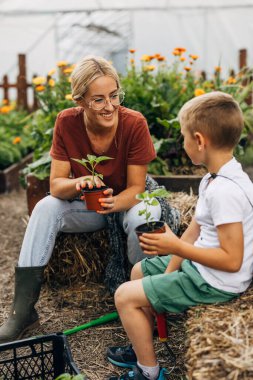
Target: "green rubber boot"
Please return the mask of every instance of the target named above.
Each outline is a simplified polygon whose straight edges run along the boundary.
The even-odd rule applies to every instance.
[[[39,324],[39,318],[34,306],[38,300],[40,294],[41,286],[43,281],[44,267],[15,267],[15,290],[14,299],[8,319],[0,328],[0,343],[10,342],[21,338],[25,332]]]

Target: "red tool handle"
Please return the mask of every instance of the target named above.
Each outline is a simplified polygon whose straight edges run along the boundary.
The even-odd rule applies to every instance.
[[[165,313],[159,313],[161,314],[156,313],[156,319],[158,332],[159,338],[160,341],[163,342],[167,341],[168,339],[167,322],[166,315]]]

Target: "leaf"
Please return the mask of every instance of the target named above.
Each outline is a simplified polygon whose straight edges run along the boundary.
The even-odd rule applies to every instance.
[[[158,200],[154,198],[150,204],[151,206],[155,206],[159,204]]]
[[[143,210],[139,210],[138,213],[139,217],[140,216],[144,215],[146,210],[144,208]]]
[[[115,159],[110,157],[104,156],[98,156],[100,157],[96,157],[96,163],[100,163],[102,161],[113,159]]]
[[[152,191],[151,195],[154,197],[166,197],[170,194],[167,190],[163,188],[158,188],[160,189],[157,189],[153,191]]]

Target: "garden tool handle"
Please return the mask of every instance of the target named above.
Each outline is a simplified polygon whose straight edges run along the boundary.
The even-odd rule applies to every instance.
[[[159,313],[155,312],[156,319],[158,332],[159,338],[159,339],[161,342],[165,342],[168,340],[168,336],[167,323],[166,313]]]

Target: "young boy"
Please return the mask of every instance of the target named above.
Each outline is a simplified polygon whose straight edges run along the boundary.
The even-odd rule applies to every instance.
[[[116,290],[115,303],[125,330],[133,346],[108,348],[107,355],[110,362],[121,367],[128,367],[133,369],[119,378],[111,376],[110,380],[146,380],[165,380],[165,370],[158,365],[153,346],[153,308],[157,313],[167,312],[179,313],[194,305],[225,302],[237,297],[249,287],[252,278],[253,264],[253,185],[247,175],[233,156],[233,151],[239,140],[243,127],[243,116],[238,104],[230,95],[220,92],[213,92],[195,98],[187,102],[180,111],[179,115],[185,150],[195,165],[205,165],[209,172],[201,181],[195,215],[189,226],[180,239],[167,226],[165,234],[143,234],[140,238],[140,245],[145,253],[162,255],[137,263],[132,270],[131,281],[123,284]],[[169,252],[174,256],[166,256]]]

